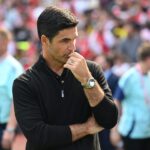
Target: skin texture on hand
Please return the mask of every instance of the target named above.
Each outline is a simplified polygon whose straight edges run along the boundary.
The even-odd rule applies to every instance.
[[[6,128],[2,137],[2,139],[1,143],[3,148],[7,149],[11,148],[11,146],[15,136],[15,131],[9,131],[7,130],[12,129],[16,130],[15,129],[17,125],[17,123],[14,111],[14,106],[12,102],[11,109],[11,110],[8,122]]]
[[[105,128],[103,128],[97,124],[94,117],[93,116],[91,117],[87,120],[88,121],[82,124],[78,124],[70,125],[70,127],[72,135],[72,141],[75,141],[87,135],[91,135],[99,132],[103,130]]]
[[[77,80],[81,82],[81,84],[85,84],[89,78],[92,78],[92,76],[87,65],[86,61],[83,56],[82,56],[76,52],[74,52],[70,54],[70,57],[64,66],[64,67],[70,69],[73,74],[76,78]],[[104,97],[104,92],[100,86],[99,86],[97,82],[96,81],[96,86],[94,88],[90,89],[84,89],[84,91],[90,105],[91,106],[93,107],[100,103],[101,101]]]
[[[94,134],[99,132],[103,130],[104,128],[98,125],[94,117],[95,116],[93,116],[89,118],[86,123],[88,134]]]
[[[79,81],[83,84],[86,83],[89,78],[92,77],[92,76],[87,66],[86,60],[85,60],[83,56],[82,56],[76,52],[74,52],[70,54],[70,57],[64,66],[64,67],[70,69],[68,70],[72,70],[71,71],[78,81]]]
[[[13,139],[14,141],[15,133],[13,132],[4,131],[4,134],[3,135],[1,144],[4,149],[10,149],[12,145]]]
[[[111,130],[110,135],[110,140],[113,146],[117,147],[118,143],[121,141],[121,137],[118,131],[117,132],[117,127],[115,127]]]

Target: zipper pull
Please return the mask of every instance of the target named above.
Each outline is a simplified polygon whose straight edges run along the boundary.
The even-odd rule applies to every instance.
[[[64,98],[64,90],[61,90],[61,97]]]

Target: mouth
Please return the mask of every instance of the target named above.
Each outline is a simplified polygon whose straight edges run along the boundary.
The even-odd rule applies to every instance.
[[[66,54],[63,56],[67,59],[71,58],[70,57],[70,55],[71,53],[67,54]]]

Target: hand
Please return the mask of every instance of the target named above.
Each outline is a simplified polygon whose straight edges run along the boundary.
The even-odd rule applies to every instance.
[[[13,140],[14,140],[15,133],[13,132],[4,131],[4,132],[1,143],[4,150],[5,148],[6,150],[11,148]]]
[[[75,141],[84,137],[90,134],[94,134],[99,132],[100,131],[104,129],[98,125],[95,120],[94,117],[90,117],[85,123],[78,124],[74,124],[69,126],[72,134],[72,141]]]
[[[87,132],[90,134],[94,134],[99,132],[103,130],[104,128],[98,125],[94,117],[95,116],[93,116],[89,118],[86,123],[87,128]]]
[[[70,54],[70,57],[64,66],[64,67],[70,69],[68,70],[72,70],[71,71],[78,81],[79,81],[84,84],[85,83],[86,83],[89,78],[92,77],[87,65],[86,61],[83,56],[82,56],[78,53],[76,52],[74,52]]]
[[[118,145],[121,141],[121,137],[119,133],[118,132],[116,127],[114,127],[110,132],[110,140],[113,146],[118,147]]]

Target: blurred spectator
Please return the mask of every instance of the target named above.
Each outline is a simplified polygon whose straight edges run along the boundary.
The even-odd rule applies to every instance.
[[[128,60],[128,62],[136,62],[137,49],[140,45],[142,41],[140,37],[139,30],[140,29],[139,25],[134,22],[130,22],[125,24],[125,28],[127,32],[127,37],[121,40],[119,44],[118,43],[118,48],[122,54],[124,54]]]
[[[105,77],[107,81],[112,92],[112,95],[114,95],[117,85],[119,77],[116,75],[114,73],[112,69],[114,64],[114,56],[112,55],[108,55],[100,54],[102,55],[98,55],[95,59],[94,61],[99,64],[102,68],[104,72]]]
[[[10,33],[7,31],[3,29],[0,29],[0,71],[0,78],[1,76],[0,83],[0,144],[0,150],[2,150],[2,147],[8,149],[10,148],[14,137],[14,132],[17,124],[15,119],[13,107],[12,102],[12,85],[15,78],[20,75],[23,71],[23,69],[19,62],[8,53],[7,50],[10,38]]]
[[[75,11],[77,14],[81,14],[88,10],[89,10],[93,9],[98,8],[99,4],[99,1],[97,0],[85,0],[87,1],[83,0],[72,0],[74,4]]]
[[[130,64],[127,62],[125,57],[124,54],[120,53],[118,53],[116,54],[115,52],[114,57],[114,64],[112,69],[114,73],[115,74],[120,77],[130,68]]]
[[[111,55],[105,56],[107,55],[102,54],[100,55],[95,58],[95,62],[99,64],[102,68],[104,70],[104,74],[110,88],[112,92],[112,95],[114,95],[116,88],[118,84],[118,81],[119,77],[114,74],[112,70],[112,69],[114,62],[114,57]],[[110,130],[106,129],[102,131],[99,134],[100,143],[101,147],[102,150],[115,150],[115,149],[111,143],[110,140]]]
[[[110,10],[113,15],[117,18],[121,20],[126,21],[132,20],[133,17],[137,15],[137,14],[140,10],[137,8],[141,6],[140,5],[139,6],[138,1],[134,0],[115,0],[114,4],[112,6],[111,10]]]
[[[89,49],[88,40],[87,32],[83,31],[85,30],[80,30],[82,31],[79,31],[80,36],[77,41],[77,51],[79,51],[79,53],[87,59],[88,59],[92,60],[95,56],[91,50]]]
[[[5,17],[4,19],[5,25],[9,30],[13,30],[13,28],[17,27],[20,23],[21,25],[22,19],[19,11],[19,7],[18,3],[12,2],[12,4],[7,3],[3,5],[3,6],[7,7],[5,9],[5,15],[4,13]]]
[[[109,11],[113,4],[114,4],[114,0],[99,0],[100,4],[100,7],[103,8],[104,8]]]
[[[141,31],[140,34],[142,41],[145,41],[150,42],[150,22],[147,22]]]
[[[38,39],[36,27],[36,21],[39,15],[46,6],[52,4],[69,9],[78,16],[79,22],[79,33],[80,35],[77,41],[77,51],[87,59],[93,60],[94,58],[103,53],[107,55],[111,53],[116,55],[114,65],[112,69],[117,76],[121,76],[129,69],[130,65],[132,65],[137,61],[136,58],[137,47],[144,41],[150,41],[150,1],[148,0],[83,0],[0,0],[0,27],[5,27],[11,30],[15,38],[15,42],[13,41],[9,42],[7,51],[8,50],[10,54],[16,57],[21,63],[25,69],[29,68],[36,60],[41,51],[41,46]]]
[[[124,150],[150,150],[150,75],[149,77],[148,73],[150,70],[150,43],[144,43],[139,47],[138,52],[138,62],[128,71],[123,75],[119,81],[119,85],[116,91],[115,98],[116,98],[116,102],[118,106],[121,110],[121,115],[120,120],[118,125],[118,129],[114,128],[113,132],[117,132],[114,134],[117,135],[118,130],[122,138],[124,145]],[[117,140],[118,136],[115,136],[112,134],[111,138],[114,145],[115,145]]]
[[[115,39],[111,31],[111,30],[113,27],[113,20],[112,22],[111,18],[105,10],[101,10],[100,12],[99,10],[99,16],[97,22],[93,31],[89,37],[89,45],[91,50],[97,55],[101,54],[102,53],[108,54],[113,46],[114,46],[115,40]]]
[[[124,22],[116,20],[118,21],[115,22],[115,26],[112,28],[112,32],[114,36],[118,39],[122,39],[127,37],[127,32],[124,27]],[[120,42],[120,41],[119,40],[119,42]]]

